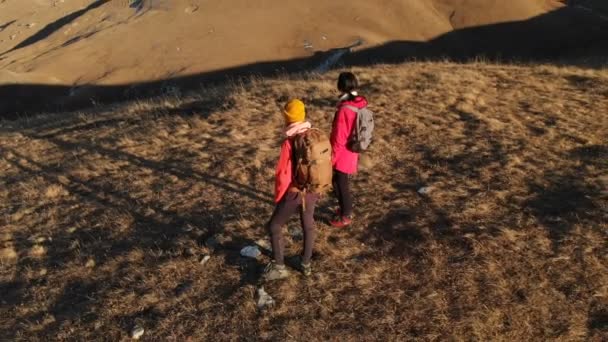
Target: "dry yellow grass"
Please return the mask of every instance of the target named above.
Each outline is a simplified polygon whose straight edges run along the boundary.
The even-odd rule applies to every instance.
[[[255,304],[256,284],[264,261],[245,260],[239,256],[240,247],[265,237],[264,225],[271,212],[273,170],[281,137],[280,106],[290,97],[304,97],[312,122],[328,131],[335,102],[334,81],[338,73],[303,78],[264,80],[224,88],[202,89],[196,94],[98,109],[93,112],[50,116],[3,124],[0,136],[0,282],[1,286],[0,335],[9,340],[126,340],[132,325],[139,324],[146,328],[145,340],[171,341],[276,340],[478,340],[483,341],[608,340],[608,213],[607,208],[608,144],[608,71],[550,66],[512,66],[485,64],[414,63],[405,65],[355,69],[377,115],[376,142],[362,160],[362,170],[354,180],[357,222],[350,229],[332,230],[324,223],[332,200],[326,200],[317,211],[319,233],[312,280],[297,276],[265,287],[278,303],[268,312],[258,313]],[[203,242],[213,235],[220,245],[203,267],[198,260],[211,250]],[[288,254],[297,255],[301,244],[294,235]],[[291,233],[300,228],[296,219],[289,224]],[[416,192],[424,185],[431,190],[424,196]]]

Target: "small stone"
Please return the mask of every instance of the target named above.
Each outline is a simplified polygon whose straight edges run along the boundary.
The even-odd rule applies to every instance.
[[[11,39],[9,40],[14,40],[17,36],[18,35],[14,34],[9,37]]]
[[[199,7],[195,5],[191,5],[187,7],[186,7],[184,11],[187,14],[191,14],[197,11]]]
[[[255,259],[261,255],[261,251],[259,250],[258,246],[245,246],[240,252],[241,256]]]
[[[135,325],[131,331],[131,338],[137,340],[142,337],[145,331],[144,328],[139,325]]]
[[[210,259],[211,258],[210,255],[205,255],[200,259],[199,263],[202,265],[205,265]]]
[[[85,267],[90,268],[91,268],[95,267],[96,263],[94,259],[90,258],[86,261]]]
[[[421,187],[417,192],[422,195],[424,195],[428,194],[433,190],[432,187]]]
[[[26,25],[27,28],[31,28],[36,26],[38,24],[34,23],[30,23]]]
[[[259,310],[263,310],[264,309],[272,306],[275,304],[275,300],[265,291],[263,287],[260,287],[257,292],[258,296],[257,306]]]

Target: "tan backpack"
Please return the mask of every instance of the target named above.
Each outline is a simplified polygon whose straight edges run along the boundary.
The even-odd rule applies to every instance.
[[[332,153],[330,141],[324,133],[317,129],[310,129],[305,132],[297,135],[293,141],[294,164],[295,166],[294,181],[296,186],[301,190],[322,195],[331,189],[332,185],[332,178],[333,170],[331,161]]]

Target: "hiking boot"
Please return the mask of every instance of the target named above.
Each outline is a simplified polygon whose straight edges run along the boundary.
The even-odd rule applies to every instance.
[[[312,272],[312,269],[310,261],[308,264],[302,263],[301,264],[301,270],[304,276],[307,277],[311,276]]]
[[[330,225],[336,228],[342,228],[348,226],[352,223],[352,218],[345,216],[338,216],[333,220],[329,221]]]
[[[278,280],[287,278],[290,274],[285,265],[279,265],[273,262],[272,262],[267,265],[267,266],[264,272],[264,277],[263,275],[264,280],[269,281]]]

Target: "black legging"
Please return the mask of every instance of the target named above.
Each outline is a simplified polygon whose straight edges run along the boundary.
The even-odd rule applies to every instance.
[[[294,214],[299,211],[304,238],[304,249],[302,262],[308,264],[311,260],[316,233],[314,223],[314,212],[316,203],[319,197],[317,194],[310,193],[306,193],[305,200],[305,207],[302,206],[302,193],[296,192],[288,192],[281,201],[277,204],[268,226],[271,238],[274,260],[278,265],[284,265],[284,244],[282,232],[282,227],[289,219]]]
[[[334,191],[339,203],[341,215],[347,217],[351,217],[353,212],[353,199],[350,190],[349,179],[349,175],[338,170],[334,170],[333,177],[333,183]]]

